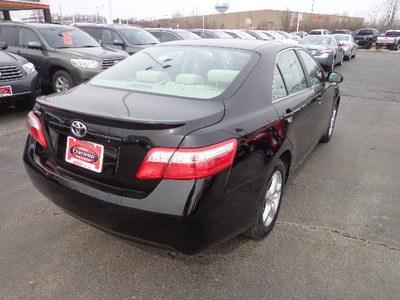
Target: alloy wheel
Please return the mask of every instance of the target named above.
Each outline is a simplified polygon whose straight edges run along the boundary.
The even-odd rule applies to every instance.
[[[55,81],[56,92],[61,92],[67,90],[71,88],[70,81],[69,83],[68,79],[63,76],[58,76]]]
[[[266,227],[270,225],[273,221],[277,213],[279,207],[279,203],[281,198],[283,182],[283,176],[281,170],[275,170],[270,180],[270,183],[267,191],[264,197],[265,203],[265,207],[263,213],[263,222]]]

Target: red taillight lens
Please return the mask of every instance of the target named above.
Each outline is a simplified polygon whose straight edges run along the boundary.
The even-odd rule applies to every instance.
[[[330,53],[333,51],[330,49],[322,49],[320,52],[320,54],[325,54]]]
[[[39,119],[34,115],[32,111],[28,114],[27,119],[27,126],[30,133],[32,137],[36,140],[45,148],[47,148],[47,144],[42,127]]]
[[[137,174],[138,179],[194,179],[203,178],[215,174],[231,165],[236,154],[237,142],[234,138],[214,145],[200,148],[186,148],[182,149],[162,148],[155,148],[149,151],[142,164]]]

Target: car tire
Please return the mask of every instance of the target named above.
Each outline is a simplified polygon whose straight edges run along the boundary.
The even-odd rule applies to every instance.
[[[376,49],[380,49],[380,47],[381,49],[380,44],[376,44]]]
[[[350,57],[354,59],[356,56],[357,51]]]
[[[372,41],[369,41],[366,46],[366,49],[370,49],[372,46]]]
[[[59,70],[54,74],[52,82],[54,92],[59,92],[67,90],[75,86],[75,84],[72,78],[68,72],[64,70]]]
[[[334,107],[333,107],[329,123],[328,127],[324,135],[321,137],[320,142],[325,143],[330,141],[332,137],[335,124],[338,110],[338,103],[335,103]]]
[[[338,64],[340,66],[343,64],[344,56],[343,54]]]
[[[249,237],[256,240],[264,238],[272,229],[276,221],[278,214],[283,193],[283,189],[285,181],[285,166],[282,160],[279,159],[274,166],[271,176],[267,178],[261,193],[257,215],[255,221],[250,228],[246,230],[244,234]]]
[[[399,44],[396,44],[394,47],[395,52],[396,51],[399,50]]]

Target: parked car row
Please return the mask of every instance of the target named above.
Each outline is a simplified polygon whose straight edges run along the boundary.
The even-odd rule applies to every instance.
[[[299,44],[306,48],[323,67],[328,71],[332,71],[336,65],[342,65],[344,59],[349,60],[355,57],[357,52],[357,45],[354,41],[354,38],[349,34],[334,34],[330,35],[309,35],[300,40]]]

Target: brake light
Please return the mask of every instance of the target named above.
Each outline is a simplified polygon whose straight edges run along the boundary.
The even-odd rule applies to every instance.
[[[327,54],[332,52],[332,50],[330,49],[322,49],[320,52],[320,54]]]
[[[195,179],[207,177],[217,173],[222,170],[232,165],[236,152],[237,142],[234,138],[214,145],[200,148],[185,148],[181,149],[165,148],[154,148],[149,151],[141,165],[137,174],[138,179]]]
[[[47,148],[47,144],[42,127],[39,119],[34,115],[32,111],[28,114],[27,119],[27,125],[29,132],[33,138],[39,142],[44,148]]]

